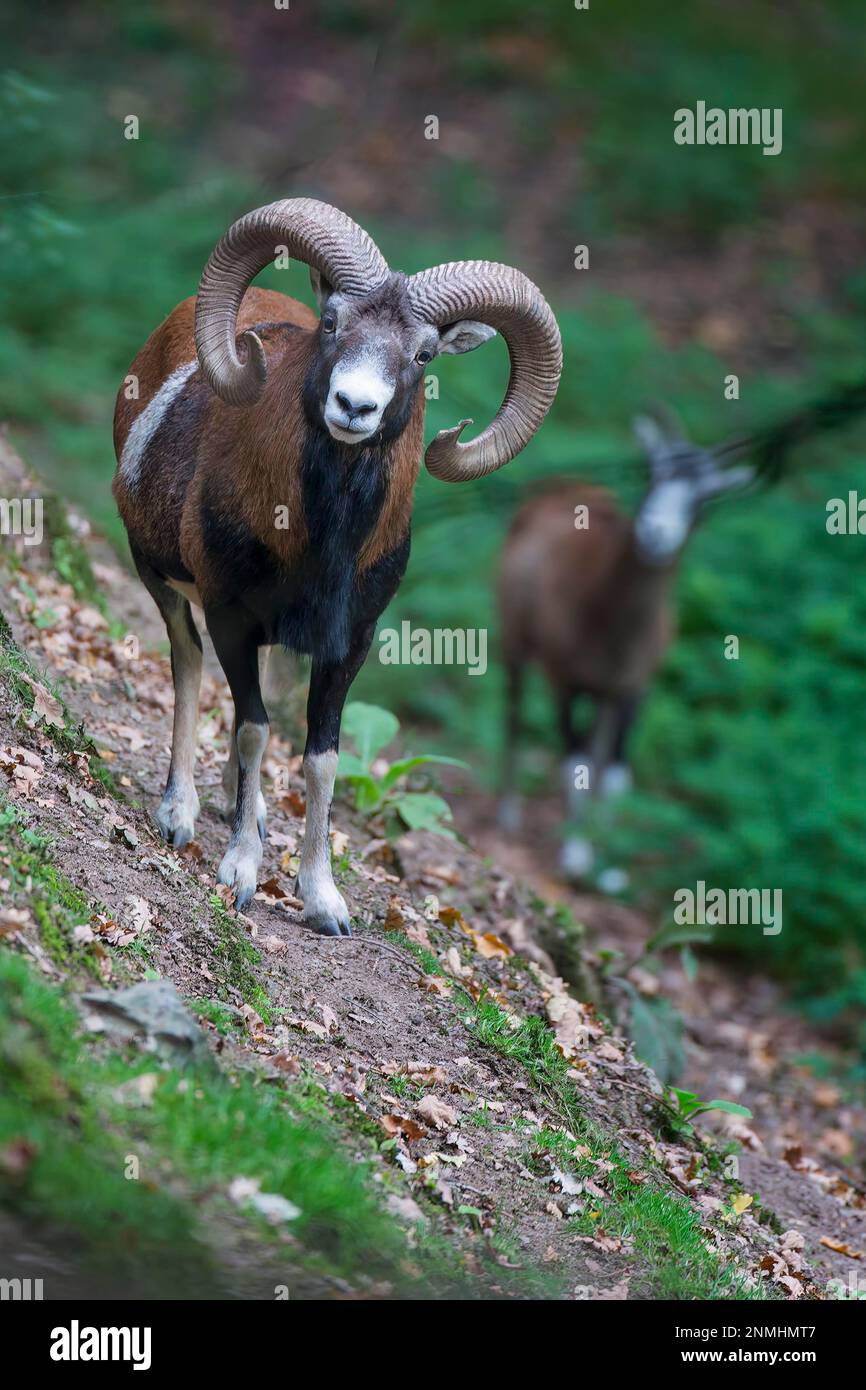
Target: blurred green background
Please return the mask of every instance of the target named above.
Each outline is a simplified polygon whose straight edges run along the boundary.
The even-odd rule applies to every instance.
[[[495,628],[490,582],[509,517],[527,489],[548,475],[574,472],[606,483],[632,506],[643,479],[629,431],[633,414],[653,398],[672,402],[700,441],[710,444],[798,407],[833,383],[863,379],[866,276],[862,255],[866,166],[863,114],[862,7],[853,1],[694,0],[660,7],[619,0],[615,6],[457,0],[274,5],[183,0],[39,7],[7,0],[0,30],[4,67],[0,76],[0,413],[25,456],[124,548],[110,493],[113,395],[140,343],[178,300],[193,292],[211,245],[235,216],[270,199],[304,193],[338,203],[370,229],[391,262],[409,272],[440,260],[483,256],[516,262],[541,284],[561,322],[567,367],[549,422],[522,457],[497,476],[459,489],[421,478],[410,573],[384,623]],[[678,586],[681,633],[639,721],[633,752],[639,790],[624,802],[604,852],[610,863],[629,862],[635,899],[664,915],[682,883],[783,888],[785,927],[779,938],[756,935],[749,947],[793,981],[812,1014],[854,1023],[866,1002],[866,594],[863,537],[826,535],[825,502],[861,485],[866,425],[857,422],[794,453],[776,485],[719,506],[691,542]],[[500,735],[501,685],[496,663],[483,681],[447,668],[388,667],[371,660],[354,690],[435,733],[435,747],[469,755],[481,782],[492,781]],[[701,98],[709,104],[783,108],[784,149],[773,159],[750,147],[675,147],[672,112]],[[498,342],[473,356],[437,361],[441,397],[428,408],[428,435],[466,415],[489,419],[505,384],[506,354]],[[550,792],[556,763],[552,711],[540,682],[533,683],[528,716],[542,756],[528,759],[528,787]],[[310,299],[305,271],[266,273],[263,282]],[[723,660],[723,636],[740,635],[740,662]],[[724,400],[723,378],[738,373],[741,400]],[[590,269],[573,269],[574,246],[590,245]],[[140,139],[124,139],[124,118],[138,115]],[[439,117],[440,139],[424,139],[425,117]]]

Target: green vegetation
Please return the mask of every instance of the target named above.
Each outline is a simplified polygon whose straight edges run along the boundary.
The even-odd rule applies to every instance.
[[[19,808],[0,798],[0,874],[9,881],[8,893],[10,902],[19,900],[29,908],[38,926],[41,945],[54,963],[67,969],[83,971],[101,982],[99,963],[108,953],[100,943],[81,944],[74,939],[75,928],[89,925],[95,912],[86,896],[58,870],[51,857],[51,845],[47,838],[28,829]]]
[[[229,986],[236,991],[244,1003],[254,1008],[265,1023],[273,1022],[273,1014],[269,1000],[256,975],[254,966],[261,963],[261,956],[248,939],[243,926],[227,909],[222,899],[216,894],[211,895],[212,918],[216,941],[211,948],[214,959],[224,972],[223,990]]]
[[[431,754],[412,755],[396,759],[382,773],[375,770],[383,751],[397,736],[400,725],[395,715],[384,708],[354,701],[345,707],[341,733],[342,739],[355,746],[355,752],[341,748],[337,775],[354,789],[356,809],[369,817],[382,816],[388,834],[399,835],[408,830],[428,830],[454,839],[454,832],[444,823],[452,819],[451,809],[443,797],[431,791],[409,790],[409,777],[421,767],[436,763],[467,767],[466,763],[453,758]]]
[[[551,1151],[572,1176],[598,1181],[599,1162],[604,1163],[604,1179],[611,1192],[610,1200],[592,1199],[572,1225],[577,1233],[615,1235],[629,1239],[646,1264],[647,1297],[659,1299],[737,1299],[762,1297],[762,1291],[747,1289],[744,1280],[707,1248],[706,1237],[688,1200],[663,1188],[663,1174],[650,1167],[637,1174],[614,1141],[584,1115],[576,1089],[567,1076],[568,1064],[544,1020],[532,1017],[517,1022],[492,1001],[482,998],[475,1006],[473,1024],[479,1041],[517,1062],[529,1075],[536,1088],[568,1127],[570,1134],[547,1130],[532,1139],[533,1152]],[[728,1103],[714,1102],[699,1109],[731,1108]]]
[[[243,1029],[243,1021],[239,1012],[234,1006],[228,1005],[219,1000],[209,999],[192,999],[187,1001],[191,1010],[198,1018],[206,1020],[213,1024],[220,1036],[228,1036]]]
[[[680,1117],[688,1123],[702,1114],[715,1111],[731,1114],[746,1119],[752,1119],[752,1112],[746,1107],[727,1100],[717,1099],[709,1101],[700,1101],[695,1093],[674,1087],[672,1088]]]
[[[648,9],[640,0],[621,0],[590,14],[538,0],[499,0],[479,11],[456,0],[441,0],[433,9],[422,0],[408,0],[402,8],[410,37],[425,45],[445,46],[457,81],[470,88],[482,84],[500,96],[501,136],[527,164],[546,154],[557,131],[569,132],[586,168],[569,210],[583,240],[627,227],[646,235],[719,234],[731,226],[750,222],[800,183],[855,200],[864,193],[861,128],[850,114],[858,109],[860,81],[851,46],[857,42],[857,0],[837,0],[823,9],[798,12],[797,21],[781,32],[773,5],[729,6],[698,0],[687,8]],[[785,158],[763,158],[759,149],[683,147],[671,158],[673,111],[702,98],[708,106],[784,108]],[[440,171],[442,196],[467,186],[473,219],[495,206],[494,174],[483,160]],[[329,0],[329,8],[340,12],[343,0]]]
[[[718,1257],[707,1247],[706,1238],[694,1211],[686,1199],[647,1187],[633,1187],[615,1202],[600,1202],[571,1223],[574,1232],[585,1235],[617,1237],[629,1242],[652,1270],[650,1297],[659,1300],[761,1299],[764,1295],[762,1288],[747,1288],[743,1278],[720,1264]]]

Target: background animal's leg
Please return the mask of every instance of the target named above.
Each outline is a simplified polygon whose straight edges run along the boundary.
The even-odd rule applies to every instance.
[[[194,770],[202,659],[202,643],[188,600],[174,590],[139,556],[133,553],[139,574],[155,601],[166,624],[171,647],[171,662],[174,690],[174,706],[171,760],[164,795],[155,815],[162,836],[177,849],[182,849],[193,839],[199,801],[194,784]]]
[[[309,926],[324,935],[351,935],[348,907],[333,881],[330,848],[330,813],[338,756],[340,722],[344,703],[350,686],[368,651],[376,625],[371,623],[355,633],[345,660],[341,663],[313,662],[307,709],[308,731],[304,757],[306,792],[306,821],[304,843],[297,880],[297,890],[304,903],[303,917]]]
[[[636,694],[623,697],[617,704],[613,737],[609,764],[604,770],[599,786],[599,791],[602,796],[607,797],[619,795],[629,790],[632,785],[631,771],[626,761],[626,750],[628,737],[641,703],[642,695]]]
[[[222,774],[222,783],[225,796],[224,818],[234,824],[237,807],[238,775],[237,718],[235,713],[229,745],[229,755]],[[260,690],[265,688],[271,648],[264,646],[259,649],[258,660]],[[260,788],[257,803],[257,823],[260,837],[264,843],[266,833],[266,803]]]
[[[237,609],[206,613],[209,633],[230,687],[235,707],[234,741],[237,763],[237,800],[232,835],[218,870],[217,881],[235,889],[235,907],[240,911],[247,906],[254,894],[262,855],[262,837],[259,826],[261,799],[260,784],[261,765],[269,734],[269,724],[260,689],[258,655],[259,633]]]
[[[586,752],[577,754],[570,764],[571,779],[567,791],[567,804],[570,827],[563,843],[560,859],[561,870],[566,877],[576,879],[586,878],[593,866],[595,857],[592,844],[580,828],[589,810],[589,799],[599,794],[611,755],[618,726],[618,706],[615,701],[599,701]]]
[[[585,734],[577,732],[574,716],[575,691],[557,691],[557,710],[560,738],[564,753],[562,775],[568,813],[575,816],[582,810],[584,793],[576,784],[584,780],[589,763]]]
[[[517,789],[518,756],[521,731],[521,704],[523,681],[523,669],[519,666],[509,666],[506,672],[506,702],[505,743],[502,756],[501,791],[498,812],[498,822],[502,830],[508,833],[514,833],[519,829],[521,820],[521,807]]]

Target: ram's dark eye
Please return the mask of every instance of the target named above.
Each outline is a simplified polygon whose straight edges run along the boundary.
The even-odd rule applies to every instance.
[[[321,322],[323,332],[330,334],[334,333],[336,329],[336,321],[334,317],[326,314],[322,317]]]
[[[416,354],[416,362],[421,365],[424,365],[428,363],[432,360],[432,354],[424,349]]]

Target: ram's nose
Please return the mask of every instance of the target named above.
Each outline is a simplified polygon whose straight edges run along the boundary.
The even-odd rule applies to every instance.
[[[377,402],[356,395],[352,396],[344,390],[338,390],[335,394],[336,401],[348,416],[362,418],[370,415],[378,409]]]

